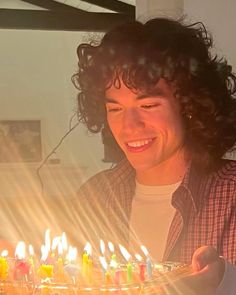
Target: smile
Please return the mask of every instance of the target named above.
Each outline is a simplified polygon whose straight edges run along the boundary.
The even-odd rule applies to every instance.
[[[133,152],[141,152],[145,150],[150,147],[155,139],[156,138],[149,138],[151,139],[147,139],[141,140],[128,142],[127,141],[126,146],[128,150],[128,151]]]

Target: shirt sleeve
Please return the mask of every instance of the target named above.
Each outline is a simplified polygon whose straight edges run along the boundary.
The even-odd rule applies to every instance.
[[[235,295],[236,291],[236,266],[235,266],[230,263],[226,261],[225,262],[225,270],[223,278],[216,291],[216,294],[214,295]]]

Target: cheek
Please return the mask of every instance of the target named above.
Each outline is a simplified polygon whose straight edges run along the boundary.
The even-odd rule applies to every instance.
[[[120,127],[117,121],[117,119],[116,121],[113,117],[112,119],[107,116],[107,121],[110,129],[114,137],[116,138],[119,133]]]

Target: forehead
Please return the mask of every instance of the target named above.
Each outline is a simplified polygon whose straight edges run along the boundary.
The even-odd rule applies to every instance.
[[[164,79],[159,79],[158,83],[153,87],[147,90],[148,89],[131,89],[127,87],[121,79],[119,79],[119,86],[114,83],[105,91],[105,97],[108,98],[115,98],[124,97],[125,95],[129,95],[137,97],[145,98],[147,96],[157,96],[169,99],[170,98],[174,96],[173,87],[167,83]]]

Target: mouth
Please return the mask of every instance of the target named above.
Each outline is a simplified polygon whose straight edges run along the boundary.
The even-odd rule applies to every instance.
[[[136,153],[141,152],[147,149],[152,145],[156,138],[149,138],[145,139],[133,141],[126,142],[126,147],[129,152],[131,152]]]

